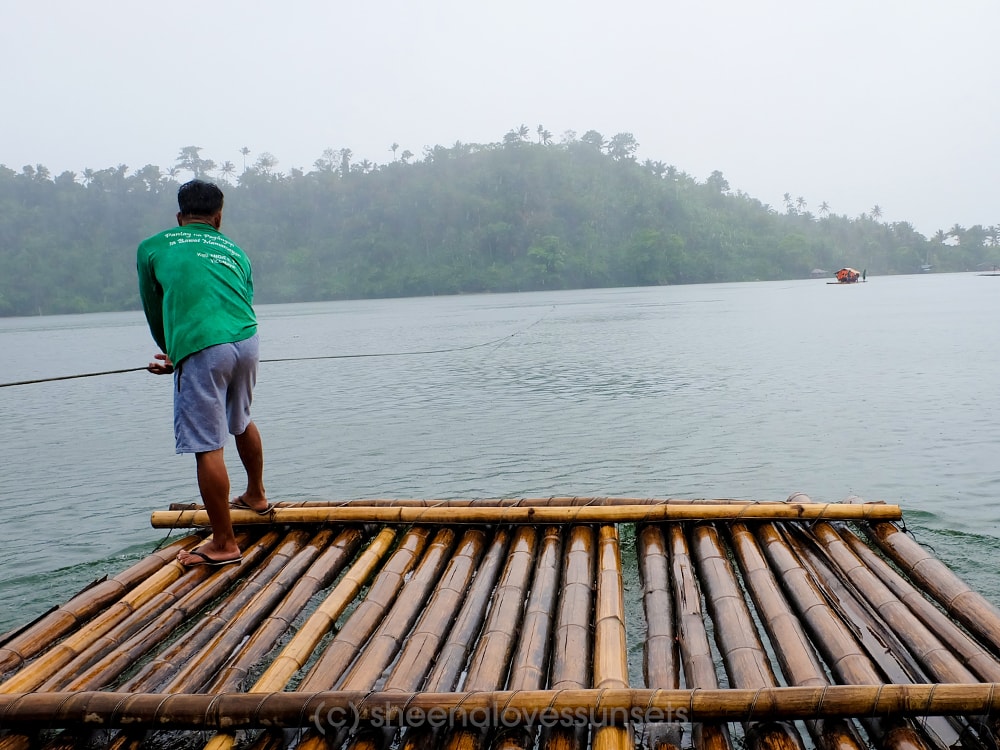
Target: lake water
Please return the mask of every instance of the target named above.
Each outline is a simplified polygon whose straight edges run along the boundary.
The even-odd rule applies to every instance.
[[[799,490],[818,501],[838,501],[853,495],[902,505],[907,527],[977,590],[1000,605],[999,514],[1000,372],[1000,278],[954,274],[873,278],[865,284],[838,286],[815,280],[261,306],[262,358],[297,360],[262,363],[253,413],[265,440],[267,487],[272,500],[407,497],[436,498],[577,495],[781,500]],[[152,551],[165,537],[149,525],[149,514],[174,502],[195,502],[194,458],[173,454],[170,378],[136,372],[0,388],[0,633],[28,621],[105,574],[114,574]],[[0,383],[143,366],[155,349],[140,312],[0,320]],[[233,443],[227,451],[236,493],[243,488]]]

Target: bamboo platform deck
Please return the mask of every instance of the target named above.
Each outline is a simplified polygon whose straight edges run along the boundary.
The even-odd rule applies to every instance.
[[[202,542],[204,529],[174,540],[130,568],[91,586],[38,620],[0,639],[0,750],[100,748],[304,748],[702,748],[712,750],[995,748],[1000,691],[1000,611],[955,576],[943,563],[899,529],[900,507],[859,501],[820,505],[799,494],[781,502],[581,498],[457,501],[385,500],[280,505],[267,515],[235,511],[244,559],[240,566],[182,568],[174,556]],[[152,514],[153,526],[174,529],[205,525],[203,509],[175,508]]]

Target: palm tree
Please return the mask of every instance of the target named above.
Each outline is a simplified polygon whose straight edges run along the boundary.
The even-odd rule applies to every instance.
[[[243,172],[246,172],[247,168],[246,163],[246,157],[251,153],[248,147],[245,146],[240,149],[240,152],[243,156]]]
[[[220,174],[221,174],[224,181],[228,184],[230,183],[230,179],[235,173],[235,166],[232,162],[227,160],[219,167]]]
[[[883,215],[882,211],[879,205],[875,204],[871,210],[871,214],[872,220],[877,222]]]
[[[393,159],[395,162],[396,158],[396,153],[399,148],[399,144],[397,142],[393,142],[391,146],[390,145],[390,150],[393,154]]]
[[[819,213],[825,217],[829,215],[830,211],[829,204],[824,200],[819,207]]]
[[[807,203],[803,196],[799,196],[796,200],[796,207],[799,212],[803,211],[807,205]]]

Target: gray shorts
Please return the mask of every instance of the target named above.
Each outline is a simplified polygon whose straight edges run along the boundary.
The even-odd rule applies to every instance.
[[[229,434],[241,435],[250,423],[250,409],[259,359],[259,337],[255,336],[239,342],[211,346],[185,358],[175,372],[174,413],[176,453],[197,453],[214,451],[224,446]]]

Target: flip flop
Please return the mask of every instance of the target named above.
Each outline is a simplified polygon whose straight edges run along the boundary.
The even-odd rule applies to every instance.
[[[186,567],[195,567],[200,566],[219,567],[231,564],[239,564],[242,559],[241,554],[233,558],[221,559],[214,559],[197,549],[189,551],[189,554],[201,558],[205,562],[186,563],[180,563]]]
[[[244,501],[242,496],[240,496],[231,501],[229,505],[230,509],[237,510],[249,510],[259,515],[266,515],[270,513],[273,508],[272,504],[268,503],[264,509],[258,510],[250,506]]]

